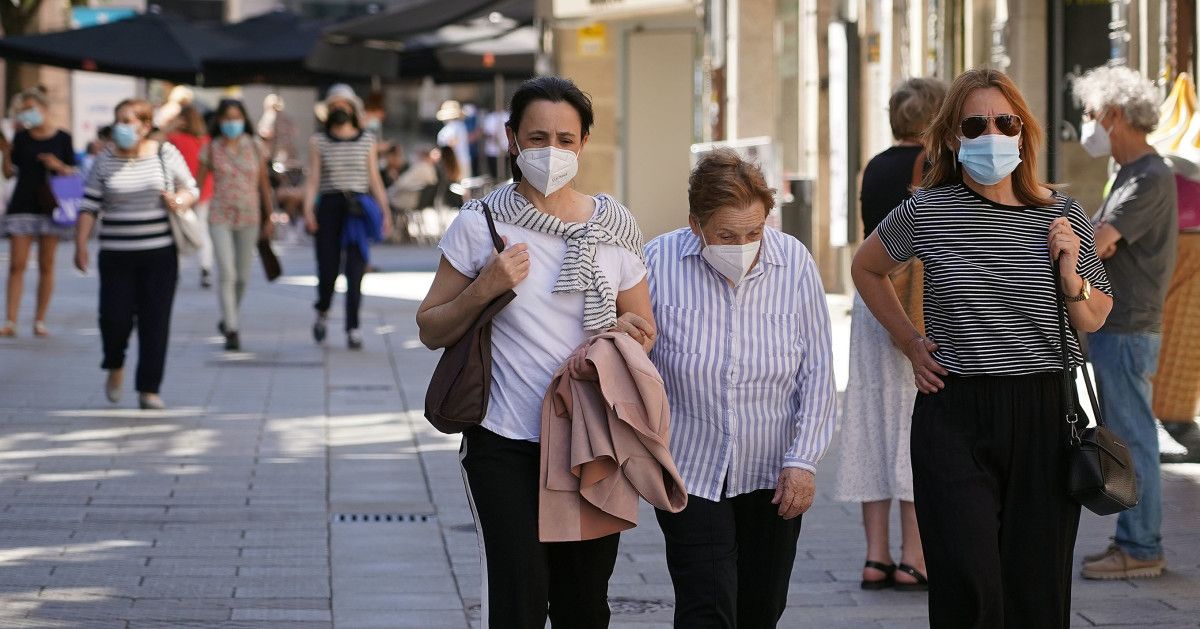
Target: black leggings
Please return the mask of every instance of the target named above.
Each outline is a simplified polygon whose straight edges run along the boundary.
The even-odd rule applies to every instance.
[[[313,308],[323,313],[328,311],[331,306],[337,277],[342,271],[343,262],[347,285],[345,327],[347,331],[359,328],[359,313],[361,302],[361,285],[366,265],[358,246],[343,247],[342,240],[343,227],[346,217],[346,198],[339,192],[323,194],[319,200],[317,211],[318,228],[315,239],[315,246],[318,271],[318,299]]]
[[[603,629],[608,627],[610,615],[607,599],[608,581],[614,569],[619,542],[619,533],[589,541],[542,543],[538,538],[539,443],[504,438],[479,426],[465,431],[460,453],[464,479],[480,536],[483,587],[482,596],[483,629],[527,629],[544,627],[548,616],[554,629]]]
[[[138,333],[138,360],[135,385],[140,393],[158,393],[163,377],[168,343],[171,314],[178,276],[178,259],[176,248],[172,246],[149,251],[100,251],[98,262],[100,283],[99,318],[104,357],[101,367],[107,370],[123,368],[129,338],[136,321]]]
[[[1081,507],[1066,492],[1066,448],[1069,432],[1061,406],[1061,373],[1005,377],[947,377],[942,392],[917,397],[911,432],[911,446],[916,512],[928,570],[930,625],[932,629],[1056,629],[1069,627],[1073,554]]]

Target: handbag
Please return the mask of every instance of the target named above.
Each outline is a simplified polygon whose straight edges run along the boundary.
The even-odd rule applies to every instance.
[[[425,400],[425,417],[439,431],[448,434],[459,433],[482,422],[486,414],[490,395],[492,357],[491,333],[493,320],[517,295],[509,290],[491,301],[459,340],[445,349],[431,377]],[[484,201],[483,210],[497,254],[504,250],[504,244],[497,232],[489,206]]]
[[[924,335],[923,297],[923,263],[918,259],[912,258],[890,274],[889,277],[904,311],[911,322],[922,336]],[[911,186],[913,190],[920,186],[923,178],[925,159],[925,152],[921,151],[915,159],[911,179]]]
[[[56,225],[67,227],[75,225],[77,221],[80,206],[83,200],[85,184],[83,177],[77,174],[53,176],[48,178],[48,186],[55,200],[55,206],[51,213],[51,219]]]
[[[272,282],[282,275],[281,263],[272,248],[269,240],[264,238],[257,241],[257,250],[266,276],[268,281]]]
[[[1076,409],[1074,392],[1075,372],[1070,365],[1068,331],[1078,339],[1075,330],[1069,326],[1066,311],[1066,304],[1061,289],[1055,289],[1063,370],[1062,395],[1065,408],[1065,419],[1071,428],[1068,444],[1068,493],[1080,504],[1098,515],[1109,515],[1135,507],[1139,500],[1135,470],[1129,448],[1116,434],[1107,428],[1089,371],[1085,365],[1082,370],[1089,398],[1096,420],[1096,426],[1088,427],[1085,418],[1083,429],[1079,427],[1080,416]],[[1058,286],[1059,264],[1057,259],[1052,263],[1055,285]],[[1062,215],[1066,217],[1073,199],[1067,198]],[[1088,357],[1084,351],[1085,363]]]
[[[199,217],[191,207],[180,211],[167,210],[169,222],[173,239],[180,255],[189,255],[198,251],[203,247],[205,240],[205,227]],[[163,145],[160,141],[158,152],[158,156],[167,192],[174,192],[174,181],[168,174],[163,156]]]

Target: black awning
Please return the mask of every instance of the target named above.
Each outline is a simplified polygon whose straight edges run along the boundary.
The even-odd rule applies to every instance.
[[[32,63],[72,69],[168,80],[180,83],[199,84],[203,82],[203,59],[238,46],[240,41],[224,33],[214,24],[198,24],[179,18],[152,12],[105,24],[79,29],[5,38],[0,39],[0,57],[10,61]]]

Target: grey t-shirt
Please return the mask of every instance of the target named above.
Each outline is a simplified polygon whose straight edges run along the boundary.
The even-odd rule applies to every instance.
[[[1152,152],[1122,167],[1116,177],[1109,195],[1093,219],[1094,224],[1109,223],[1119,231],[1122,237],[1118,243],[1116,253],[1103,262],[1113,289],[1114,306],[1102,331],[1109,332],[1161,332],[1163,305],[1175,263],[1178,226],[1176,185],[1173,172],[1160,155]]]

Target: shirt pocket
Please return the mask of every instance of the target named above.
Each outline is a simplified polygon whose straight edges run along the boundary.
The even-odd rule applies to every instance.
[[[757,333],[752,333],[750,342],[754,344],[761,344],[758,348],[761,353],[770,356],[797,356],[803,354],[806,346],[801,332],[802,328],[802,315],[798,313],[761,313],[756,317]]]
[[[681,354],[700,354],[705,346],[705,339],[710,332],[706,330],[703,321],[704,313],[698,309],[673,306],[660,306],[655,314],[659,335],[654,349],[670,353]]]

